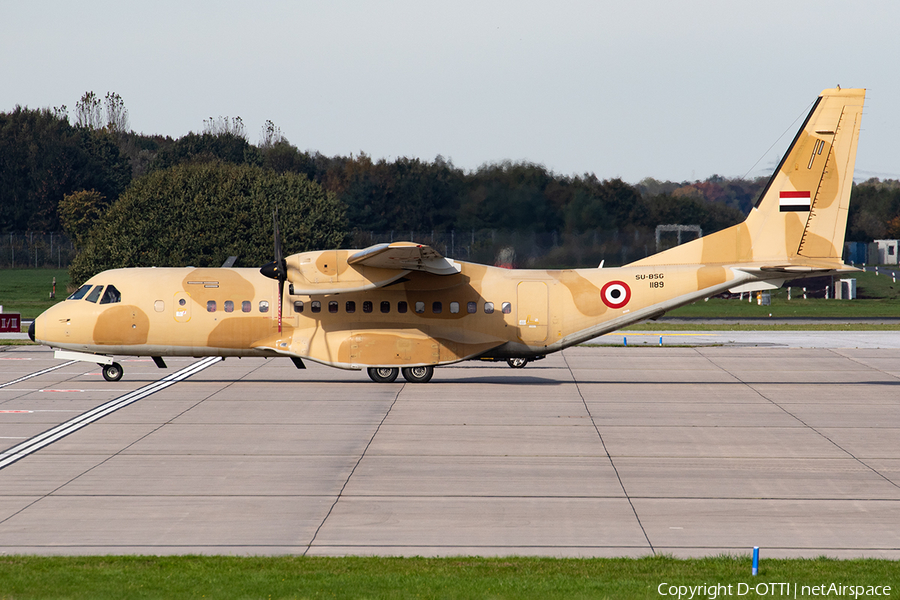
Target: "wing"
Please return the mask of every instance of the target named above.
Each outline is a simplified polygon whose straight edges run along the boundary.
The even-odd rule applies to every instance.
[[[401,279],[411,271],[420,271],[439,276],[455,275],[461,271],[461,265],[444,257],[429,246],[407,242],[397,242],[389,244],[379,244],[363,250],[331,250],[301,253],[287,258],[291,295],[319,295],[355,292],[387,286]]]
[[[349,265],[361,265],[385,269],[395,269],[409,271],[423,271],[438,275],[453,275],[460,272],[461,268],[457,263],[444,257],[430,246],[408,242],[395,242],[395,243],[375,245],[354,254],[347,260]]]

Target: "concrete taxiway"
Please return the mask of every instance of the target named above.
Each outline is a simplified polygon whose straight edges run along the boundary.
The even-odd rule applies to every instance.
[[[831,331],[832,347],[800,348],[786,346],[613,347],[573,348],[516,371],[501,363],[466,363],[438,369],[430,384],[374,384],[363,374],[313,365],[297,371],[287,359],[228,359],[123,407],[0,469],[0,552],[50,554],[295,554],[637,556],[666,552],[683,557],[747,552],[760,545],[765,556],[900,556],[900,349],[859,347]],[[60,364],[45,347],[12,347],[0,352],[0,453],[197,361],[168,359],[170,369],[158,370],[150,360],[122,360],[126,378],[113,384],[103,381],[96,366],[76,362],[8,386],[3,384]]]

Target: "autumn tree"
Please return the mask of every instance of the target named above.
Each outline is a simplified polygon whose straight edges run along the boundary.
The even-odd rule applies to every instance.
[[[93,228],[110,205],[110,201],[100,193],[95,190],[84,190],[65,195],[59,205],[59,216],[63,228],[78,249],[84,247]]]
[[[344,243],[347,231],[343,206],[320,186],[302,175],[275,173],[257,166],[213,162],[182,164],[152,173],[138,180],[110,207],[93,230],[88,241],[69,269],[72,282],[82,282],[97,272],[110,268],[149,266],[219,266],[229,256],[238,256],[240,266],[260,266],[272,260],[273,246],[272,212],[279,207],[283,247],[286,254],[315,249],[339,247]]]
[[[103,126],[102,111],[102,102],[98,96],[92,91],[85,93],[76,105],[76,126],[91,129],[98,129]]]
[[[0,231],[60,231],[58,205],[65,195],[81,190],[95,190],[107,198],[116,198],[126,187],[130,179],[130,166],[121,155],[115,142],[105,134],[93,135],[89,129],[71,126],[60,112],[46,109],[34,110],[17,106],[11,113],[0,113]]]

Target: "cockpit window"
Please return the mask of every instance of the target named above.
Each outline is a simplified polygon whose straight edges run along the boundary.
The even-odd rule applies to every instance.
[[[99,303],[102,304],[117,303],[121,301],[121,295],[119,291],[112,285],[106,286],[106,287],[106,289]]]
[[[69,300],[79,300],[83,298],[91,288],[93,286],[89,284],[86,284],[82,286],[67,298]]]
[[[96,286],[90,292],[85,299],[86,300],[93,303],[96,303],[100,297],[103,290],[104,286]]]

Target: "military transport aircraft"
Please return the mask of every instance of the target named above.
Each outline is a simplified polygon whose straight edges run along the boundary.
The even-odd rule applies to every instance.
[[[344,369],[367,369],[372,381],[393,382],[401,371],[407,382],[428,382],[435,367],[471,359],[507,360],[516,366],[718,293],[775,289],[791,278],[855,271],[841,260],[865,89],[824,89],[745,222],[618,268],[542,270],[507,269],[453,260],[422,244],[399,242],[357,250],[322,250],[282,257],[276,217],[275,261],[261,268],[128,268],[105,271],[91,278],[65,301],[43,312],[30,327],[31,339],[57,349],[57,357],[101,363],[106,380],[117,381],[124,371],[111,355],[150,356],[162,368],[165,356],[289,356],[300,369],[305,359]],[[730,135],[722,143],[735,144],[740,139]]]

